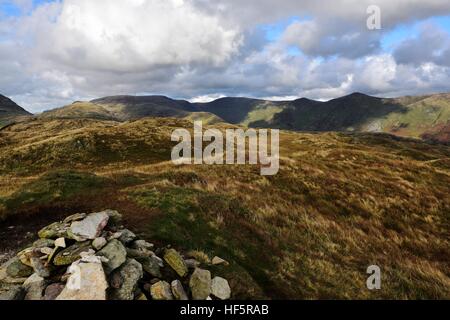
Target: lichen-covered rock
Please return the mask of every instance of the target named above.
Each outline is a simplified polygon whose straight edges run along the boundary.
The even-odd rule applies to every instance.
[[[43,238],[38,240],[33,243],[33,247],[39,249],[39,248],[50,247],[50,248],[54,246],[54,243],[55,241],[51,239],[47,239]]]
[[[177,274],[181,277],[187,276],[188,270],[187,266],[184,260],[178,252],[174,249],[167,249],[164,255],[164,259],[171,268],[176,271]]]
[[[84,242],[80,242],[76,243],[69,247],[61,251],[57,254],[56,255],[53,260],[53,264],[57,266],[62,266],[69,265],[81,258],[81,254],[82,252],[86,252],[90,250],[90,243],[91,242],[88,241]]]
[[[32,275],[34,272],[33,268],[22,263],[18,257],[14,257],[10,262],[7,267],[6,272],[10,277],[17,278],[26,278]]]
[[[210,295],[211,291],[211,275],[210,271],[197,268],[192,274],[190,279],[189,284],[192,294],[193,300],[205,300]]]
[[[159,262],[154,256],[149,256],[151,257],[144,257],[135,259],[142,265],[144,271],[153,277],[160,278],[162,277]]]
[[[79,241],[92,240],[100,236],[101,232],[108,223],[109,217],[105,212],[98,212],[87,215],[83,220],[72,222],[70,229],[70,234],[75,240]]]
[[[112,300],[134,300],[134,293],[137,288],[138,282],[143,276],[143,269],[140,263],[133,259],[128,259],[120,268],[115,271],[112,277],[120,277],[121,282],[119,287],[111,290],[109,298]]]
[[[60,222],[55,222],[45,227],[38,232],[38,236],[41,238],[46,239],[56,239],[58,238],[67,236],[68,225]]]
[[[216,297],[222,300],[225,300],[230,299],[231,295],[231,290],[227,280],[223,278],[219,277],[214,277],[211,282],[211,293]]]
[[[109,261],[104,263],[106,273],[110,273],[122,265],[126,260],[127,256],[127,252],[125,248],[121,242],[115,239],[109,242],[106,246],[97,253],[98,256],[102,256],[108,259]]]
[[[151,286],[150,292],[153,300],[173,300],[170,284],[165,281],[159,281]]]
[[[74,262],[68,270],[71,274],[64,289],[55,300],[106,300],[106,292],[108,285],[102,265],[100,262],[94,263],[90,263]]]
[[[183,287],[181,282],[178,280],[174,280],[173,282],[172,280],[171,287],[172,293],[176,300],[188,300],[188,297]]]

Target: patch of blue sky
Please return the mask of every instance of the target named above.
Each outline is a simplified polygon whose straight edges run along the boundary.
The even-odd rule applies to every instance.
[[[1,16],[12,17],[19,17],[25,14],[27,13],[25,12],[24,12],[22,7],[15,1],[9,0],[0,0],[0,18]],[[32,3],[32,7],[29,9],[33,9],[41,5],[47,3],[55,2],[59,0],[33,0]]]
[[[272,42],[277,41],[282,35],[289,25],[290,25],[295,22],[310,20],[311,18],[306,16],[302,17],[298,16],[294,16],[287,19],[284,19],[275,23],[268,24],[262,25],[260,27],[265,33],[267,41]]]
[[[420,30],[420,26],[424,23],[431,23],[445,30],[450,34],[450,16],[442,16],[440,17],[433,17],[426,20],[416,21],[412,23],[408,24],[404,24],[400,25],[386,33],[384,35],[382,38],[381,43],[383,51],[390,52],[402,41],[409,38],[413,38],[417,36]]]
[[[16,17],[21,15],[22,12],[19,6],[18,6],[12,1],[0,1],[0,16],[12,17]]]

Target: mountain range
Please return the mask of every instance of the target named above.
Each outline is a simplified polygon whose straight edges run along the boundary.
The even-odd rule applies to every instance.
[[[99,120],[127,121],[140,119],[146,117],[171,117],[195,120],[202,120],[207,124],[222,122],[256,128],[272,128],[299,131],[379,132],[389,133],[394,135],[446,142],[450,142],[450,94],[439,94],[420,96],[409,96],[397,98],[380,98],[358,93],[355,93],[325,102],[303,98],[291,101],[274,101],[237,97],[222,98],[206,103],[191,103],[185,100],[177,100],[162,96],[111,96],[85,102],[79,101],[63,107],[47,111],[36,117],[50,119],[62,118],[66,119],[87,118]],[[12,110],[21,115],[27,112],[16,105]]]

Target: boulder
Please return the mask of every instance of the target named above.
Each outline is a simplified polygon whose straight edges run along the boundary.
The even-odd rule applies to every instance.
[[[163,277],[162,276],[159,262],[155,256],[145,257],[135,259],[142,265],[144,271],[153,277],[159,278]]]
[[[99,237],[95,239],[94,239],[92,243],[93,248],[97,250],[101,250],[107,243],[106,239],[103,237]]]
[[[188,269],[185,262],[179,253],[174,249],[167,249],[164,255],[164,259],[172,269],[176,271],[177,274],[181,277],[183,277],[187,275],[188,271]]]
[[[32,275],[34,272],[33,268],[22,263],[18,257],[14,257],[10,262],[7,267],[6,272],[10,277],[17,278],[26,278]]]
[[[176,300],[188,300],[188,297],[183,287],[181,282],[178,280],[174,280],[173,282],[172,280],[171,287],[172,293]]]
[[[189,284],[192,294],[193,300],[204,300],[210,295],[211,291],[211,275],[210,271],[197,268],[192,274],[190,279]]]
[[[64,290],[65,286],[63,283],[55,283],[46,287],[45,290],[43,298],[43,300],[55,300],[61,293]]]
[[[88,241],[84,242],[80,242],[76,243],[69,247],[61,251],[57,254],[56,255],[53,260],[53,264],[57,266],[62,266],[69,265],[81,258],[81,252],[85,252],[90,250],[90,243],[91,242]]]
[[[32,275],[24,282],[23,287],[26,292],[25,299],[26,300],[42,300],[44,291],[46,286],[46,280],[42,277],[41,277],[36,273]]]
[[[104,248],[97,252],[97,256],[102,256],[108,259],[108,262],[104,263],[106,273],[108,274],[110,273],[122,265],[126,260],[127,256],[127,252],[125,248],[121,242],[115,239],[109,242]]]
[[[56,239],[58,238],[67,236],[67,232],[68,228],[67,224],[66,224],[59,222],[55,222],[50,225],[46,227],[45,227],[38,232],[38,236],[43,239]]]
[[[159,281],[151,286],[150,292],[153,300],[173,300],[170,284],[165,281]]]
[[[70,266],[68,270],[71,275],[68,280],[66,285],[62,292],[57,296],[56,300],[106,300],[106,292],[108,285],[104,271],[101,263],[85,263],[78,261]]]
[[[112,300],[133,300],[135,291],[136,291],[139,280],[141,280],[143,276],[143,269],[140,263],[133,259],[128,259],[120,268],[115,271],[112,277],[120,277],[121,282],[119,287],[111,290],[109,297]]]
[[[227,280],[223,278],[219,277],[214,277],[211,282],[211,293],[216,297],[222,300],[225,300],[230,299],[231,295],[231,290]]]
[[[108,223],[109,217],[105,212],[94,213],[90,214],[82,220],[73,222],[70,227],[70,235],[77,241],[92,240],[100,236],[101,232]]]

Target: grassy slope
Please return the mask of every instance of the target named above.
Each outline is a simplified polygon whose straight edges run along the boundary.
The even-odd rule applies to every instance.
[[[308,298],[450,298],[449,247],[449,219],[450,151],[449,147],[395,138],[387,135],[326,133],[320,134],[281,133],[281,170],[275,177],[261,177],[257,166],[174,166],[169,162],[171,129],[182,126],[192,128],[192,123],[174,119],[145,119],[129,123],[101,122],[90,120],[43,120],[19,124],[0,132],[0,209],[4,215],[35,214],[43,215],[61,211],[67,212],[96,210],[113,207],[124,212],[128,221],[138,232],[154,241],[168,242],[179,248],[204,250],[211,256],[218,255],[230,261],[232,266],[221,271],[230,279],[235,297]],[[370,292],[365,287],[365,269],[372,264],[381,265],[383,274],[382,291]]]

